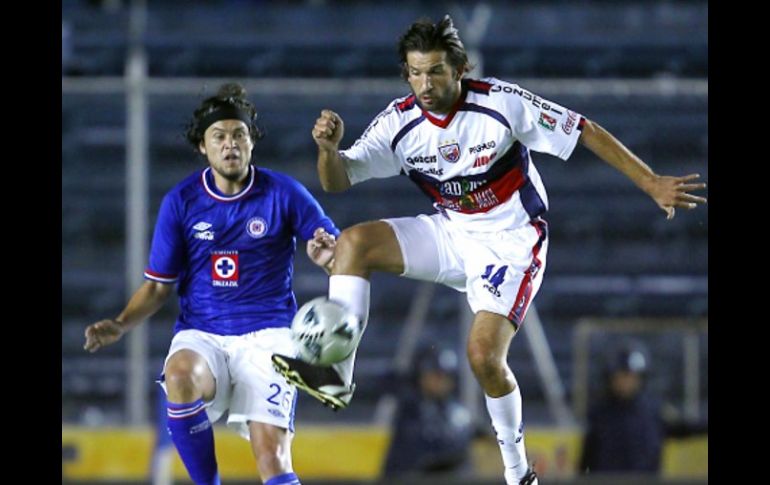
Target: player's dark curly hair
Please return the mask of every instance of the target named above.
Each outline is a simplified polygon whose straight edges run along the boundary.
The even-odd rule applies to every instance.
[[[223,84],[219,89],[216,95],[204,99],[199,107],[194,111],[193,116],[187,125],[185,131],[185,138],[197,152],[200,144],[203,139],[205,131],[210,125],[219,120],[233,118],[240,119],[247,124],[251,138],[254,143],[264,137],[264,132],[257,124],[258,113],[255,107],[246,97],[246,89],[238,83],[232,82]]]
[[[441,21],[435,24],[429,19],[425,18],[419,20],[412,24],[404,35],[400,37],[398,44],[398,51],[402,69],[401,74],[404,80],[408,79],[407,53],[412,51],[427,52],[436,50],[446,52],[448,62],[456,71],[469,72],[473,67],[469,62],[466,50],[459,36],[458,31],[454,26],[451,18],[447,13]]]

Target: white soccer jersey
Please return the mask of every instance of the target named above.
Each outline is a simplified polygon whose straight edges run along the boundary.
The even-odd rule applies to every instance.
[[[463,80],[461,96],[450,112],[442,119],[422,110],[413,95],[397,99],[378,115],[351,148],[340,152],[351,184],[356,184],[370,178],[383,178],[405,173],[434,201],[434,206],[466,230],[487,232],[519,227],[546,212],[548,205],[547,195],[539,174],[531,160],[529,150],[547,153],[566,160],[575,148],[584,120],[582,116],[548,100],[543,99],[516,85],[492,77],[481,80]]]

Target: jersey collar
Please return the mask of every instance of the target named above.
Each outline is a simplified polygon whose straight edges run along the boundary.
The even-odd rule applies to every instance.
[[[427,119],[431,123],[441,128],[446,128],[450,123],[460,108],[465,102],[466,96],[468,91],[466,83],[464,79],[461,83],[461,94],[448,113],[444,118],[438,118],[434,116],[429,112],[422,108],[418,101],[422,113]]]
[[[205,191],[211,197],[218,201],[229,202],[238,200],[244,197],[254,187],[256,179],[256,170],[254,166],[250,165],[249,168],[249,180],[245,187],[237,193],[232,195],[225,195],[216,187],[211,167],[208,167],[201,172],[201,181]]]

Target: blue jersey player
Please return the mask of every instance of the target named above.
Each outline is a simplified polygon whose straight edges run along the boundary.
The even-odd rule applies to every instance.
[[[296,392],[272,367],[270,355],[278,350],[294,353],[289,327],[297,308],[292,288],[293,263],[297,237],[307,241],[307,253],[314,263],[330,270],[338,230],[306,188],[288,176],[266,169],[258,169],[250,163],[253,145],[262,135],[256,124],[257,113],[240,84],[224,84],[216,95],[204,100],[195,113],[186,134],[191,144],[207,158],[209,166],[187,177],[164,196],[158,216],[144,282],[118,317],[93,323],[85,330],[85,349],[93,352],[120,339],[124,333],[159,310],[177,284],[180,310],[161,380],[168,398],[168,426],[173,441],[193,481],[197,484],[220,484],[211,425],[228,410],[227,424],[249,439],[262,481],[267,485],[300,485],[292,469],[290,450]]]

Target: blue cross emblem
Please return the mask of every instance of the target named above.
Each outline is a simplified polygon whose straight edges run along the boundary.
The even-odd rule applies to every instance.
[[[225,277],[235,268],[235,266],[231,264],[229,260],[227,258],[223,258],[217,265],[217,269],[219,269],[221,275]]]

